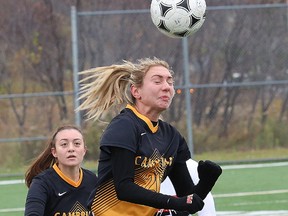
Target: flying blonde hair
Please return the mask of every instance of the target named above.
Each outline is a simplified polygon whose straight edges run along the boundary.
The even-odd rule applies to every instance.
[[[166,68],[170,71],[171,75],[173,75],[173,71],[171,71],[167,62],[154,57],[155,58],[146,58],[138,59],[136,64],[131,62],[123,60],[123,64],[114,64],[110,66],[106,66],[98,67],[83,71],[78,73],[82,75],[87,75],[86,77],[79,81],[80,85],[79,99],[83,103],[75,111],[86,110],[87,120],[91,119],[95,120],[99,119],[103,112],[104,112],[111,108],[112,106],[126,103],[131,105],[135,105],[135,99],[132,95],[130,91],[130,86],[133,85],[137,87],[141,86],[143,82],[143,79],[150,67],[155,66],[162,66]]]

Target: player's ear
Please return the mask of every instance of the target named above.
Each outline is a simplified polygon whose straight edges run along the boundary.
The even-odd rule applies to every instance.
[[[84,149],[83,156],[85,156],[88,148],[87,147],[85,144]]]
[[[131,85],[130,90],[133,97],[137,99],[141,98],[139,91],[139,90],[135,85]]]
[[[57,158],[56,148],[52,147],[54,148],[51,148],[51,152],[54,157]]]

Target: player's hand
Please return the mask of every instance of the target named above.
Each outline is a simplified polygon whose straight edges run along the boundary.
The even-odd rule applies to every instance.
[[[189,214],[193,214],[203,209],[204,203],[202,199],[196,194],[192,194],[185,197],[178,198],[174,197],[171,197],[169,200],[169,205],[171,205],[171,209],[173,209],[179,211],[185,211],[191,213]]]
[[[208,160],[204,161],[200,160],[202,161],[199,161],[197,170],[198,170],[199,179],[201,180],[210,181],[211,183],[215,183],[220,175],[222,174],[222,168],[217,164],[213,162]]]
[[[198,193],[199,196],[203,199],[207,196],[208,192],[212,190],[212,189],[219,177],[222,173],[222,168],[217,164],[213,162],[208,160],[204,161],[200,160],[202,161],[199,161],[197,170],[198,170],[199,179],[200,179],[198,184],[201,188],[201,192],[203,193]]]

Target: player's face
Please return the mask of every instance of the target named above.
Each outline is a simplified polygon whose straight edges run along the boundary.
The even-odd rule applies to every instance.
[[[52,148],[52,153],[55,158],[57,158],[59,168],[64,167],[79,167],[83,159],[86,152],[86,148],[84,142],[82,134],[78,131],[74,129],[66,129],[59,132],[58,133],[55,138],[55,148]]]
[[[147,72],[143,80],[143,83],[141,87],[137,88],[137,93],[139,94],[137,100],[137,105],[146,107],[146,110],[154,110],[157,112],[161,112],[169,107],[175,94],[173,77],[168,69],[162,66],[152,66]]]

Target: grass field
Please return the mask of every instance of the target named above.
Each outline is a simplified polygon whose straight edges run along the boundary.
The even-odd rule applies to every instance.
[[[277,163],[247,164],[222,166],[223,168],[223,172],[212,192],[214,196],[215,203],[218,215],[288,215],[288,162],[279,162]],[[22,216],[23,214],[24,207],[27,190],[23,182],[21,183],[10,184],[6,181],[0,181],[0,216]],[[254,213],[258,211],[258,214]]]
[[[288,178],[288,162],[283,162],[281,163],[255,164],[245,165],[223,166],[223,173],[213,190],[217,211],[255,211],[284,210],[288,210],[288,186],[287,182]]]

